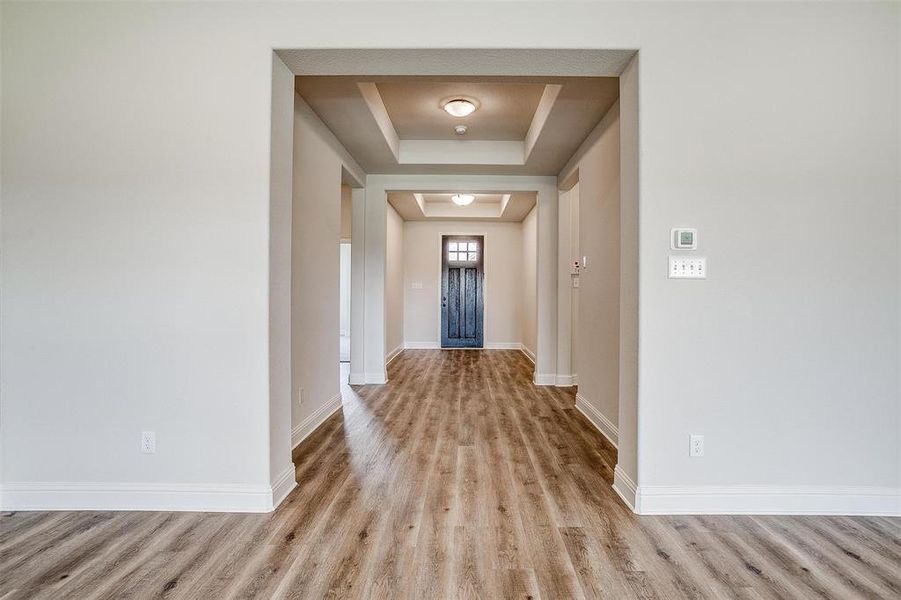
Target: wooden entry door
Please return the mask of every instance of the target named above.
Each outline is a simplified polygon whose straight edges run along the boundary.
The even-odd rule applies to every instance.
[[[484,303],[483,292],[484,236],[442,236],[441,344],[442,348],[481,348],[483,344],[483,317]]]

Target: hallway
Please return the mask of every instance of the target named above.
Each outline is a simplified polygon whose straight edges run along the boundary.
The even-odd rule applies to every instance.
[[[532,386],[530,362],[518,351],[406,351],[390,364],[388,386],[343,387],[343,407],[295,451],[299,487],[270,515],[178,513],[4,513],[0,530],[0,588],[5,598],[166,597],[197,598],[357,598],[652,598],[889,597],[901,590],[901,560],[896,521],[881,518],[825,517],[635,517],[610,489],[617,452],[574,409],[573,389]]]

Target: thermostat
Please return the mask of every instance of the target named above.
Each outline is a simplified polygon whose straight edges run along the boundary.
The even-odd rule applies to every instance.
[[[693,250],[697,248],[697,229],[675,228],[671,230],[671,248],[674,249]]]

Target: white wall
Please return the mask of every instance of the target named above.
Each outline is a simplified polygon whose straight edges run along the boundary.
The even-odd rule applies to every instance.
[[[403,348],[404,338],[404,274],[405,236],[404,221],[391,205],[387,205],[387,232],[385,283],[385,341],[386,361]]]
[[[502,345],[516,348],[521,341],[522,270],[522,224],[509,222],[409,221],[404,223],[404,322],[406,343],[413,345],[440,345],[441,235],[484,235],[484,343],[486,347]],[[421,289],[413,289],[413,282],[422,284]]]
[[[522,247],[521,251],[522,261],[522,301],[520,313],[521,341],[527,353],[534,359],[537,348],[537,330],[536,326],[537,306],[537,287],[536,278],[537,256],[537,207],[531,210],[522,222]]]
[[[322,133],[320,121],[299,95],[295,95],[294,148],[294,188],[292,258],[292,369],[293,395],[292,424],[294,443],[299,442],[299,432],[306,419],[330,402],[339,391],[339,289],[341,198],[341,177],[342,161],[332,139]]]
[[[352,188],[348,185],[342,183],[341,190],[341,220],[340,239],[343,241],[349,241],[352,237]]]
[[[359,168],[343,147],[299,95],[294,94],[294,152],[292,274],[292,442],[295,446],[332,412],[340,406],[338,375],[339,369],[339,333],[341,329],[341,246],[342,206],[348,187],[341,184],[343,173],[360,174]]]
[[[620,76],[620,257],[620,306],[619,401],[617,426],[618,460],[615,475],[615,485],[634,505],[633,488],[638,480],[638,378],[639,304],[640,300],[639,285],[640,266],[639,245],[639,211],[640,207],[639,188],[640,163],[639,148],[639,70],[640,57],[636,56]]]
[[[461,47],[528,48],[540,39],[542,47],[640,48],[640,336],[638,484],[654,499],[656,485],[686,495],[747,484],[775,492],[794,485],[830,490],[891,490],[899,487],[899,390],[901,278],[899,263],[899,5],[895,3],[541,3],[517,13],[505,3],[480,2],[477,26],[460,29],[455,4],[355,4],[286,4],[4,3],[2,22],[2,310],[0,431],[5,494],[18,482],[120,482],[262,485],[269,483],[268,239],[271,117],[271,47],[333,48],[428,47],[448,38]],[[704,282],[671,281],[664,277],[670,227],[696,226],[711,276]],[[145,428],[158,432],[157,455],[137,453],[138,434]],[[688,459],[688,434],[707,435],[707,457]]]
[[[565,179],[573,170],[578,170],[579,249],[582,256],[588,259],[587,265],[581,265],[579,295],[584,301],[580,305],[576,354],[585,368],[579,371],[578,394],[615,427],[618,423],[620,328],[620,154],[619,103],[615,103],[560,175]],[[616,442],[616,429],[607,429],[607,434]]]
[[[351,309],[350,305],[351,285],[351,244],[342,242],[339,249],[340,255],[340,290],[339,313],[339,334],[346,337],[350,332],[350,325]]]
[[[273,505],[277,505],[295,485],[294,465],[291,461],[291,392],[292,386],[291,333],[292,239],[294,116],[294,75],[277,56],[273,55],[270,194],[269,295],[269,460],[270,483],[273,490]]]

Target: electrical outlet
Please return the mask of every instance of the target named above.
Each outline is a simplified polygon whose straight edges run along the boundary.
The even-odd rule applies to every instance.
[[[142,431],[141,434],[141,452],[149,454],[155,454],[156,450],[156,445],[155,432],[149,431]]]
[[[303,386],[298,388],[297,396],[297,400],[299,405],[302,405],[304,401],[304,390]]]
[[[704,457],[704,435],[690,435],[690,457]]]

